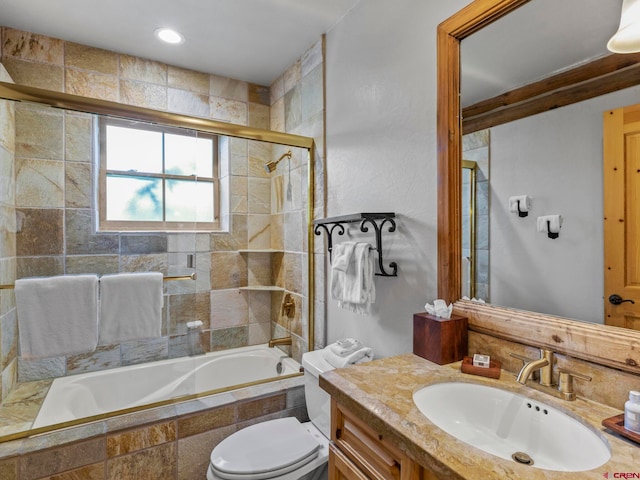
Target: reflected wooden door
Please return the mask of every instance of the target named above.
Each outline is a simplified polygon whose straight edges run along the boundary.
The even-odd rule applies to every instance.
[[[640,104],[604,112],[604,252],[605,324],[640,330]]]

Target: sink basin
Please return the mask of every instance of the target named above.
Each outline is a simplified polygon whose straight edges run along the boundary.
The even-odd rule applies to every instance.
[[[599,467],[610,459],[611,453],[604,439],[581,422],[554,408],[521,395],[488,386],[469,383],[451,382],[430,385],[415,392],[413,396],[414,403],[429,420],[444,431],[465,443],[501,458],[547,470],[574,472],[590,470]]]

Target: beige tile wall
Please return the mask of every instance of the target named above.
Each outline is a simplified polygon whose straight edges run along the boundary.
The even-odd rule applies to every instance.
[[[271,244],[274,249],[284,249],[285,253],[273,261],[277,263],[277,281],[292,293],[298,307],[293,319],[278,318],[276,332],[287,327],[292,331],[294,356],[307,349],[308,311],[308,261],[307,257],[308,245],[307,231],[308,215],[306,188],[309,164],[306,151],[293,149],[292,161],[280,163],[271,179],[271,217],[272,233]],[[324,124],[325,114],[323,81],[324,77],[324,45],[322,39],[314,45],[280,77],[273,82],[270,89],[270,121],[272,129],[311,137],[315,140],[314,188],[315,192],[314,218],[323,218],[325,214],[324,168],[325,162],[324,139]],[[324,267],[324,238],[314,237],[315,277],[314,332],[315,348],[325,346]],[[278,155],[287,150],[279,148],[273,148]],[[273,301],[274,305],[280,305],[279,301]]]
[[[202,337],[205,349],[213,350],[259,343],[294,332],[293,354],[298,360],[307,348],[306,317],[307,308],[306,205],[307,158],[305,150],[295,149],[292,162],[281,162],[275,174],[268,175],[262,166],[269,160],[277,158],[288,149],[240,139],[221,140],[222,157],[229,163],[221,171],[221,186],[229,191],[228,212],[222,220],[229,226],[229,234],[150,235],[96,234],[92,229],[92,182],[91,120],[87,115],[21,107],[16,117],[18,132],[27,132],[26,126],[36,126],[39,134],[18,133],[15,164],[17,216],[20,227],[15,243],[17,251],[17,277],[56,275],[68,273],[155,270],[169,273],[185,253],[195,251],[198,277],[195,287],[179,281],[166,287],[164,339],[152,343],[109,346],[89,355],[20,363],[21,378],[28,380],[186,354],[185,321],[201,319],[208,333]],[[271,88],[198,72],[5,27],[1,28],[2,62],[16,83],[63,92],[248,125],[313,136],[319,145],[323,145],[322,46],[320,41],[290,69]],[[294,294],[298,312],[295,320],[284,319],[279,311],[284,292],[238,292],[238,286],[275,284]],[[246,254],[237,250],[275,248],[286,251],[280,254]],[[323,163],[322,149],[316,151],[316,166]],[[281,188],[274,202],[274,184],[282,184]],[[0,262],[0,275],[5,275],[5,262]]]

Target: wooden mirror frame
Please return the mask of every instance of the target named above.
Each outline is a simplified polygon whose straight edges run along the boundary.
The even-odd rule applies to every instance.
[[[461,203],[462,125],[460,95],[461,64],[460,59],[460,41],[530,1],[526,0],[475,0],[439,25],[437,31],[437,137],[438,159],[438,297],[450,302],[455,302],[456,313],[469,317],[469,330],[524,344],[548,349],[595,363],[635,373],[640,375],[640,351],[636,348],[640,343],[640,332],[614,327],[588,323],[565,318],[502,307],[459,300],[461,295]],[[607,85],[607,79],[599,79]]]

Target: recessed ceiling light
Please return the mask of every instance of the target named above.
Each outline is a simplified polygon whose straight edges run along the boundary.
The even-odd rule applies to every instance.
[[[167,43],[174,44],[179,44],[184,42],[184,37],[178,32],[172,29],[162,27],[164,28],[157,28],[154,32],[155,36],[161,40]]]

